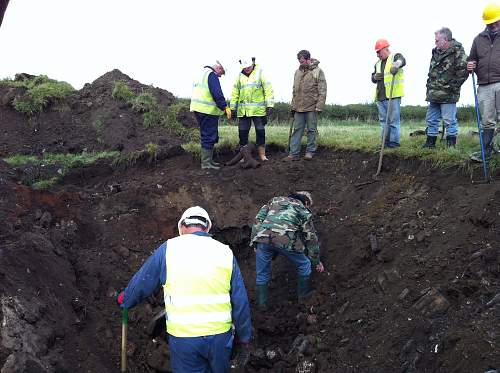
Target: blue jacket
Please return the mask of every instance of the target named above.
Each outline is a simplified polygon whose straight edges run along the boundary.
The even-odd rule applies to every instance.
[[[208,84],[210,92],[216,104],[219,109],[223,110],[226,108],[227,104],[224,96],[222,90],[218,76],[212,71],[209,75],[208,78]],[[206,66],[204,66],[210,68],[212,67]]]
[[[155,251],[147,260],[129,282],[124,294],[124,301],[121,307],[129,309],[135,306],[145,298],[153,294],[161,285],[165,284],[167,271],[165,257],[168,240],[158,247]],[[251,340],[252,330],[249,303],[241,272],[237,263],[236,258],[233,258],[233,267],[231,279],[231,288],[230,295],[232,307],[232,321],[235,327],[237,341],[238,340],[243,343],[247,343]],[[201,236],[210,236],[206,232],[196,232],[195,234]]]

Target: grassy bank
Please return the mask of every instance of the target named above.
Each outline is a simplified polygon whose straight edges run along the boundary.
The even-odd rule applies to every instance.
[[[429,162],[431,166],[444,167],[458,166],[468,172],[481,166],[470,162],[469,157],[471,153],[479,149],[479,139],[477,135],[470,135],[473,131],[477,132],[477,126],[472,123],[461,124],[456,148],[446,148],[446,142],[437,141],[435,150],[422,149],[422,145],[425,141],[425,135],[411,137],[410,133],[419,130],[425,130],[425,122],[407,122],[402,124],[401,131],[401,147],[396,149],[386,149],[388,154],[394,154],[406,159],[416,158]],[[341,150],[358,150],[366,152],[378,152],[380,148],[380,128],[378,123],[374,122],[367,123],[355,121],[344,121],[340,122],[320,121],[318,128],[318,146]],[[266,126],[266,140],[268,144],[276,144],[285,148],[287,147],[290,123],[281,122]],[[220,126],[219,131],[220,138],[218,147],[236,148],[238,144],[238,133],[236,123],[228,125],[224,124]],[[184,147],[189,151],[197,152],[199,145],[195,143],[189,143]],[[499,159],[493,159],[490,163],[493,170],[497,169],[500,163]],[[250,134],[251,141],[255,140],[255,133],[253,127]],[[303,144],[307,141],[304,135]]]

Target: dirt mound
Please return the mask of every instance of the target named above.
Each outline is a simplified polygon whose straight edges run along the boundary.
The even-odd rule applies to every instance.
[[[94,152],[108,150],[116,150],[126,152],[144,149],[146,144],[154,143],[164,147],[176,146],[181,143],[181,137],[173,131],[163,127],[145,128],[142,114],[133,110],[129,104],[113,97],[112,94],[116,80],[123,82],[136,94],[149,91],[155,98],[160,108],[167,110],[176,100],[172,94],[164,90],[144,85],[117,70],[114,70],[105,74],[90,84],[86,84],[80,91],[60,102],[54,103],[39,114],[29,117],[14,110],[12,104],[15,98],[23,95],[26,89],[0,85],[0,121],[2,128],[0,135],[0,156],[15,154],[39,154],[43,152],[58,153],[78,153],[83,151]],[[186,121],[187,125],[191,124],[192,118],[186,113],[182,119]]]

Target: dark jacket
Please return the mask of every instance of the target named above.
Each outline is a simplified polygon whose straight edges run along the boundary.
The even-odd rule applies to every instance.
[[[458,42],[453,39],[448,49],[444,51],[434,48],[432,53],[427,82],[427,86],[426,101],[438,103],[454,103],[458,102],[460,95],[460,91],[461,85],[468,79],[467,62],[467,58],[463,46]]]
[[[478,80],[479,85],[489,84],[493,83],[500,82],[500,33],[492,40],[487,30],[485,30],[475,37],[473,42],[468,60],[477,62],[477,66],[475,70]]]

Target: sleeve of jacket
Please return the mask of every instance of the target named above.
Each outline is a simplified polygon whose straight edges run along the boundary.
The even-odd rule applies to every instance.
[[[327,91],[327,84],[324,72],[320,69],[318,80],[318,100],[316,104],[316,111],[323,111],[325,106]]]
[[[372,79],[372,83],[373,83],[377,84],[377,80],[375,79],[375,75],[377,72],[377,65],[376,63],[374,67],[373,65]]]
[[[241,73],[239,73],[234,85],[233,86],[231,98],[230,107],[231,110],[237,110],[238,100],[239,102],[240,90],[240,80],[239,78]]]
[[[208,84],[210,92],[217,106],[220,110],[224,110],[227,106],[226,101],[223,94],[219,79],[215,73],[211,72],[209,75],[208,80]]]
[[[406,60],[404,56],[400,53],[396,53],[394,56],[394,61],[400,60],[402,63],[401,68],[405,66],[406,66]]]
[[[459,52],[457,57],[456,58],[455,74],[457,83],[457,86],[460,87],[468,78],[469,74],[467,68],[467,57],[465,53],[464,48],[462,47]]]
[[[266,77],[262,71],[261,74],[261,78],[260,76],[262,87],[263,87],[264,97],[266,103],[266,107],[274,107],[274,92],[271,83]]]
[[[467,59],[467,61],[474,61],[478,62],[477,46],[476,41],[477,36],[473,41],[470,52],[469,56]]]
[[[235,336],[237,340],[243,343],[249,343],[252,336],[252,328],[249,301],[241,272],[235,257],[233,260],[233,269],[231,279],[231,289],[230,294],[232,309],[232,319],[235,329]]]
[[[251,236],[250,242],[252,243],[255,237],[259,231],[260,231],[262,222],[265,220],[269,211],[269,206],[266,204],[260,209],[255,218],[255,221],[252,227]]]
[[[308,256],[313,266],[319,264],[320,260],[320,247],[318,237],[315,228],[313,224],[312,215],[309,215],[302,226],[302,233],[304,241],[304,244],[307,249]]]
[[[167,243],[166,242],[159,246],[155,251],[146,261],[130,281],[125,290],[124,295],[124,301],[121,307],[129,309],[135,306],[143,300],[154,293],[166,279],[166,272],[165,253],[166,253]]]
[[[297,78],[298,70],[297,70],[294,75],[294,77],[292,93],[291,110],[295,111],[296,109],[296,102],[297,88],[298,90],[297,83]]]

